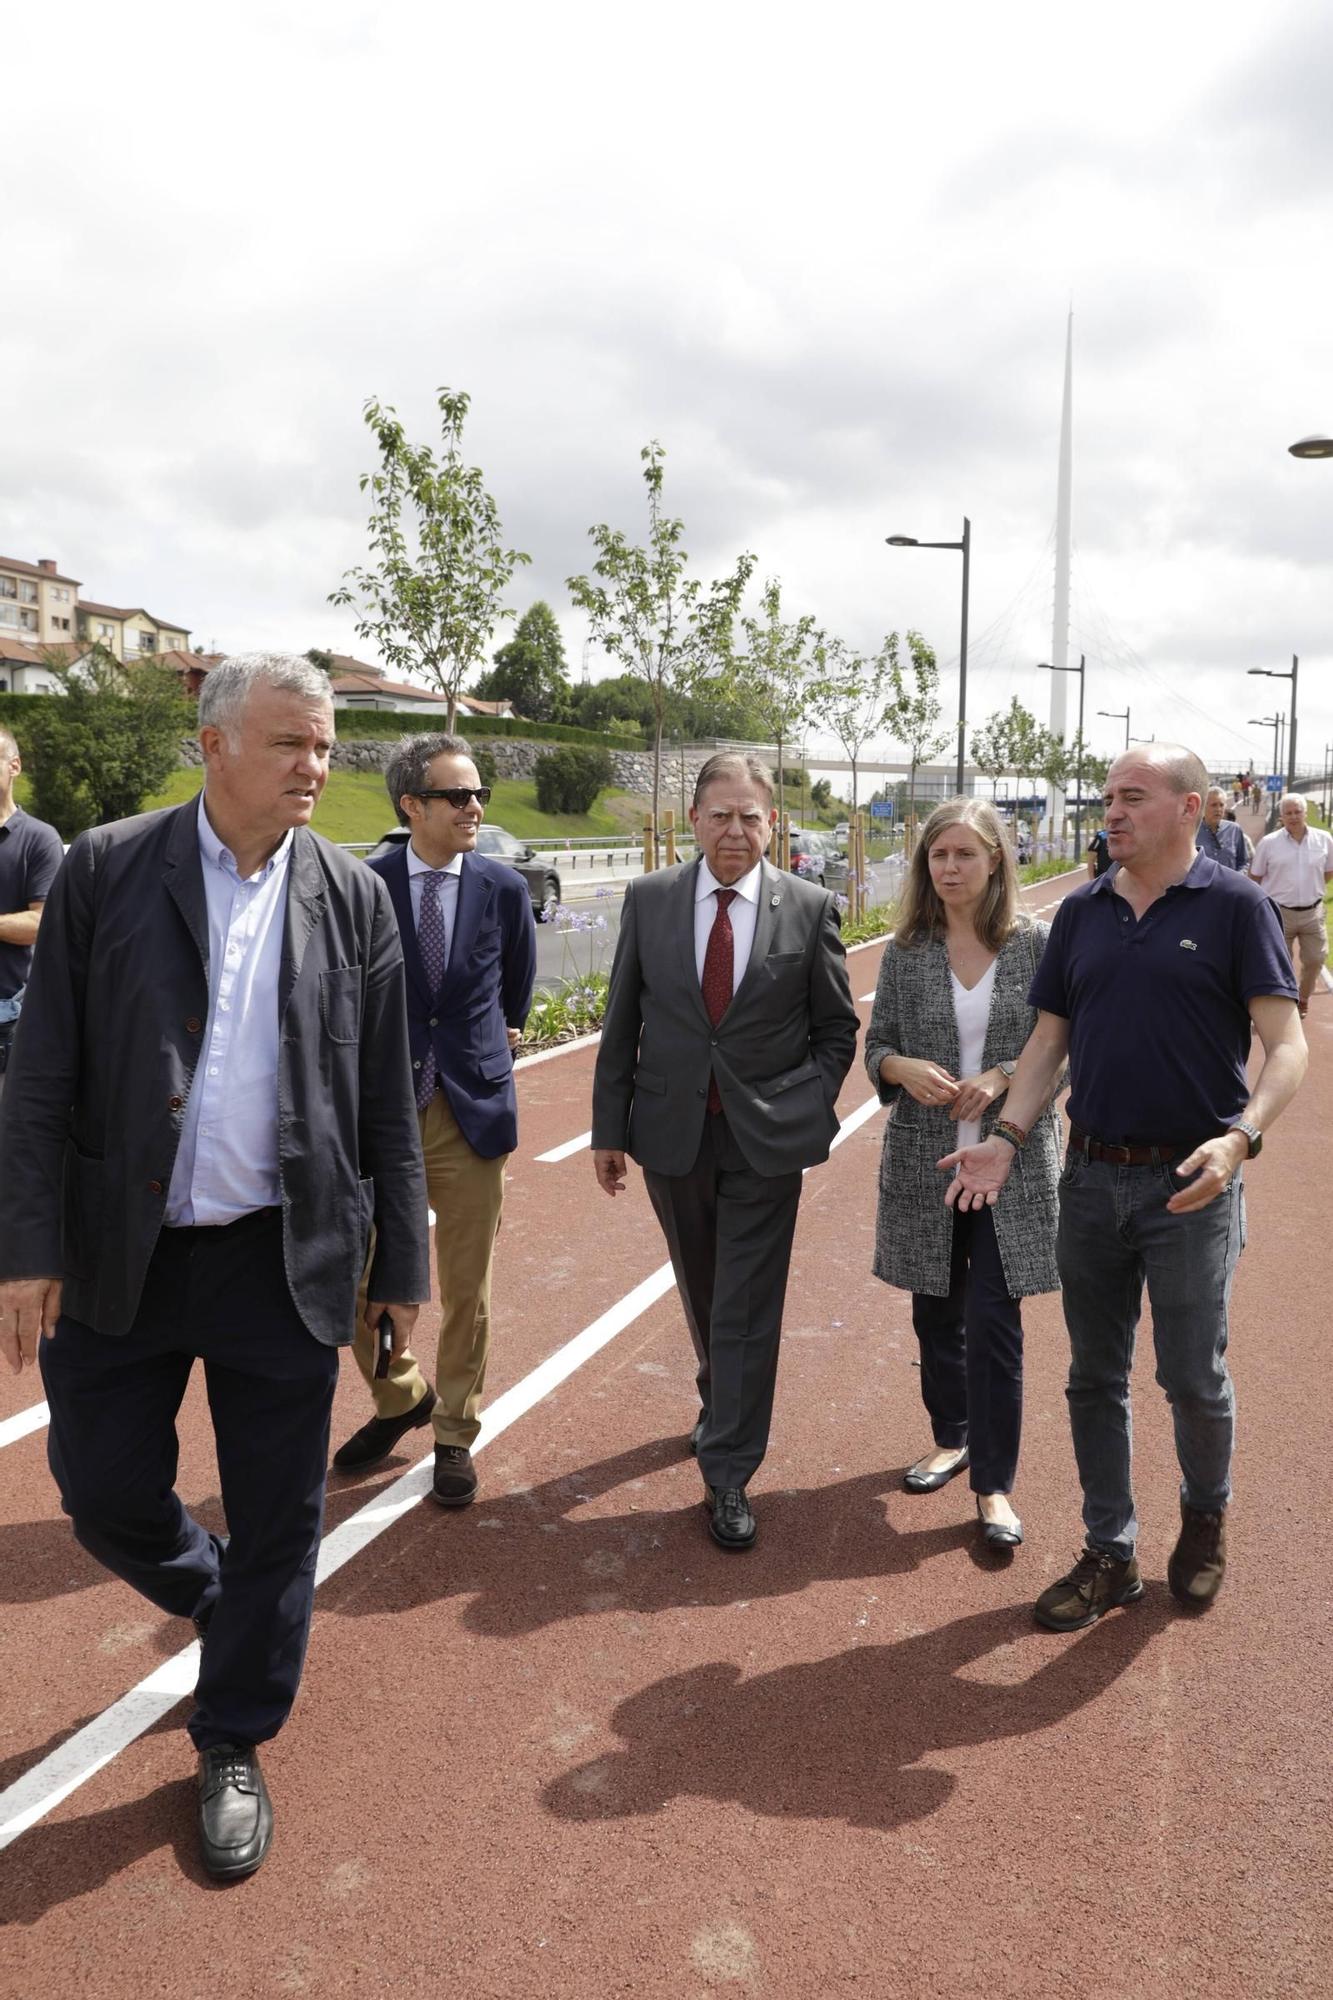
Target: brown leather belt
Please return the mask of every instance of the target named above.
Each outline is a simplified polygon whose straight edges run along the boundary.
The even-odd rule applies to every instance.
[[[1189,1150],[1185,1145],[1115,1145],[1101,1142],[1071,1123],[1070,1142],[1072,1148],[1084,1153],[1087,1158],[1122,1165],[1143,1165],[1170,1162]]]

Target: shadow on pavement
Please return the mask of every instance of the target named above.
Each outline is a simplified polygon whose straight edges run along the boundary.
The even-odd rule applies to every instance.
[[[740,1594],[751,1600],[797,1594],[815,1582],[881,1578],[910,1572],[936,1556],[965,1553],[975,1537],[971,1519],[931,1524],[932,1500],[903,1502],[920,1510],[921,1527],[904,1533],[885,1520],[883,1497],[901,1484],[901,1468],[799,1490],[755,1490],[759,1545],[742,1556],[721,1552],[708,1539],[699,1474],[676,1437],[652,1441],[520,1492],[481,1497],[464,1515],[445,1517],[428,1502],[396,1524],[370,1557],[339,1572],[320,1589],[319,1610],[344,1615],[378,1614],[469,1596],[464,1622],[475,1633],[502,1639],[608,1609],[646,1613],[688,1605],[727,1606]],[[677,1475],[684,1505],[581,1517],[578,1510],[616,1488],[669,1470]]]
[[[718,1661],[657,1682],[619,1704],[610,1725],[626,1746],[559,1777],[542,1794],[548,1811],[565,1820],[589,1822],[654,1813],[681,1796],[738,1804],[753,1813],[785,1819],[827,1819],[884,1831],[927,1816],[946,1804],[958,1782],[950,1772],[924,1760],[956,1750],[1049,1729],[1103,1695],[1174,1616],[1163,1589],[1068,1642],[1034,1628],[1028,1606],[985,1611],[890,1645],[867,1645],[744,1680],[739,1666]],[[989,1661],[1002,1669],[994,1679],[976,1677]]]

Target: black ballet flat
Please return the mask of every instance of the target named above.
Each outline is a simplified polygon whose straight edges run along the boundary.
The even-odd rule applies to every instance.
[[[924,1494],[936,1492],[969,1466],[969,1449],[964,1445],[958,1458],[953,1464],[933,1473],[921,1473],[915,1465],[907,1471],[903,1478],[903,1488],[910,1493]]]
[[[978,1499],[978,1527],[982,1543],[989,1549],[999,1551],[1009,1551],[1021,1545],[1024,1539],[1021,1521],[1016,1521],[1013,1526],[988,1521],[980,1514],[980,1503]]]

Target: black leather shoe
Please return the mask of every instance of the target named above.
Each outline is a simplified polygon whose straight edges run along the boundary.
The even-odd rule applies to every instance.
[[[427,1424],[438,1400],[433,1390],[428,1388],[427,1394],[402,1416],[395,1418],[372,1417],[333,1456],[332,1465],[339,1471],[360,1471],[368,1469],[387,1458],[404,1435]]]
[[[443,1507],[461,1507],[470,1504],[476,1496],[478,1481],[470,1451],[467,1447],[437,1445],[435,1449],[432,1498]]]
[[[1002,1552],[1010,1551],[1023,1543],[1022,1522],[1016,1519],[1013,1525],[988,1521],[981,1513],[978,1500],[978,1529],[981,1542],[990,1550]]]
[[[200,1755],[198,1820],[201,1856],[205,1870],[216,1879],[233,1880],[250,1875],[263,1863],[274,1831],[272,1806],[253,1746],[222,1744],[206,1748]]]
[[[758,1527],[743,1488],[715,1489],[706,1486],[707,1499],[704,1504],[709,1510],[709,1533],[719,1546],[729,1551],[744,1551],[754,1546]]]
[[[924,1473],[919,1470],[919,1462],[905,1473],[902,1486],[908,1492],[922,1494],[930,1493],[940,1489],[961,1472],[968,1468],[970,1462],[968,1449],[965,1445],[954,1462],[937,1472]]]
[[[691,1455],[697,1456],[699,1445],[703,1434],[706,1418],[705,1413],[701,1411],[700,1415],[690,1433],[687,1442],[688,1449]]]

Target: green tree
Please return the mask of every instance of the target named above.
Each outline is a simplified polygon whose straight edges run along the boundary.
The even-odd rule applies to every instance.
[[[1003,719],[1008,735],[1011,765],[1017,775],[1020,795],[1031,798],[1035,793],[1036,778],[1051,759],[1050,732],[1037,722],[1033,716],[1014,695]],[[1036,835],[1035,812],[1029,811],[1034,848]]]
[[[815,717],[837,738],[850,764],[852,778],[851,809],[854,818],[858,809],[858,762],[867,743],[883,729],[892,682],[893,652],[897,636],[890,634],[877,654],[864,655],[848,647],[841,639],[820,633],[814,642],[813,655],[818,691],[813,704]]]
[[[663,506],[663,447],[654,439],[640,453],[648,495],[648,538],[646,546],[632,544],[622,531],[601,523],[588,530],[599,556],[590,574],[567,579],[572,598],[589,616],[592,632],[612,658],[642,681],[650,693],[652,714],[654,820],[660,803],[662,741],[673,699],[692,693],[706,676],[725,673],[730,663],[732,624],[755,558],[741,554],[731,573],[705,589],[700,578],[688,576],[683,521],[665,514]]]
[[[571,694],[561,633],[554,614],[544,601],[539,600],[520,618],[512,638],[493,655],[495,665],[475,682],[471,692],[483,700],[511,702],[517,714],[530,721],[558,721],[567,713]]]
[[[784,745],[797,735],[812,712],[821,686],[815,676],[815,621],[807,614],[790,623],[783,623],[780,581],[770,578],[762,594],[762,619],[746,618],[740,621],[749,646],[737,666],[740,693],[761,719],[764,736],[772,735],[776,745],[778,794],[782,798],[784,779]]]
[[[940,753],[950,741],[951,731],[942,725],[942,709],[939,697],[939,673],[934,651],[919,633],[909,630],[906,635],[908,659],[905,665],[900,659],[898,635],[891,632],[886,643],[892,696],[884,715],[884,726],[893,738],[907,747],[909,755],[909,775],[907,793],[907,814],[912,815],[915,809],[915,780],[918,766]]]
[[[71,664],[51,654],[46,660],[60,691],[33,701],[24,718],[25,759],[32,781],[34,814],[56,826],[67,841],[89,826],[130,816],[141,809],[145,797],[160,789],[180,760],[181,741],[194,727],[195,707],[183,694],[179,678],[170,668],[155,662],[121,664],[108,650],[98,647]]]
[[[1006,713],[996,710],[972,736],[969,750],[973,761],[982,774],[992,781],[992,801],[995,799],[999,778],[1009,769],[1012,762]]]
[[[810,795],[812,804],[821,811],[827,810],[831,803],[832,796],[831,781],[825,778],[811,782]]]
[[[653,706],[651,693],[644,681],[634,674],[624,673],[574,688],[571,700],[571,711],[576,722],[583,727],[593,729],[603,728],[611,723],[628,723],[648,734],[652,728]]]
[[[443,388],[436,392],[443,440],[440,459],[428,446],[411,446],[395,411],[370,398],[362,414],[380,449],[380,470],[362,476],[359,487],[373,498],[368,528],[372,565],[346,571],[342,585],[328,597],[331,604],[356,610],[356,633],[374,644],[383,660],[398,671],[423,676],[448,697],[446,729],[454,729],[457,697],[479,668],[497,623],[513,615],[501,602],[516,566],[531,560],[525,553],[505,547],[496,503],[484,487],[481,469],[463,464],[461,442],[470,396]]]
[[[536,761],[534,772],[538,810],[550,814],[585,814],[590,812],[600,791],[611,782],[613,774],[610,756],[606,751],[564,744],[557,749],[543,753]]]

